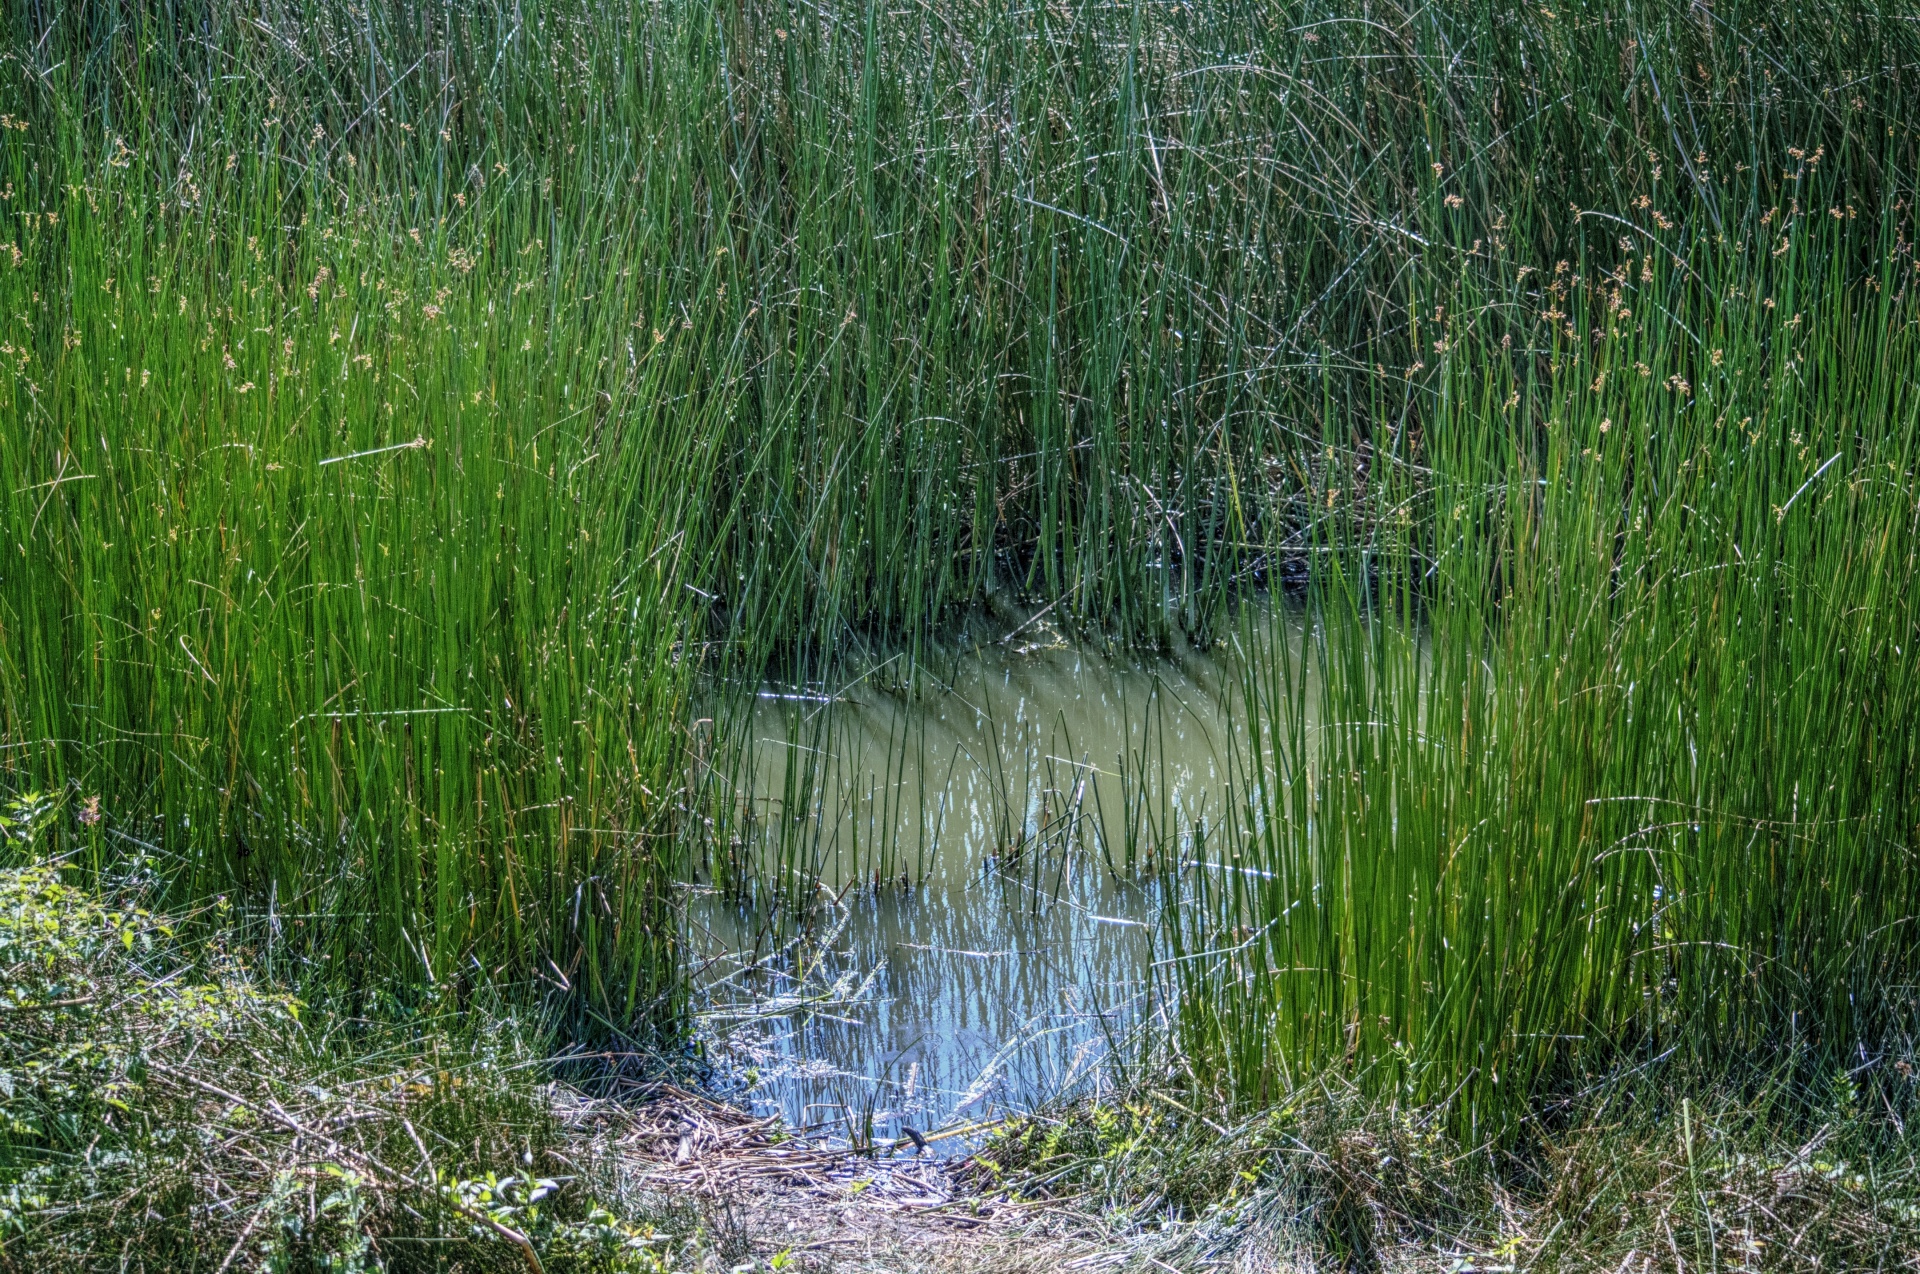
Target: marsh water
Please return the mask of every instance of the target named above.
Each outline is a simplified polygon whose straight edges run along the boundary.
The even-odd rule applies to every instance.
[[[932,1153],[958,1151],[978,1124],[1101,1081],[1151,1012],[1160,938],[1166,859],[1216,816],[1230,770],[1245,765],[1245,741],[1235,724],[1235,657],[1228,645],[1166,657],[1105,656],[1035,625],[1009,639],[988,631],[905,674],[898,659],[872,661],[827,684],[764,686],[735,725],[743,763],[736,863],[715,868],[688,910],[708,1032],[743,1101],[797,1129],[886,1148],[909,1126],[933,1138]],[[755,901],[738,884],[754,881]]]

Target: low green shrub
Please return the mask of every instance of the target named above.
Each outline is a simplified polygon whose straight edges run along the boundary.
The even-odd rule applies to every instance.
[[[78,889],[45,863],[0,872],[0,1272],[98,1269],[324,1271],[441,1269],[670,1270],[679,1247],[664,1232],[606,1205],[591,1161],[565,1151],[534,1030],[501,1015],[427,1010],[408,1020],[360,1020],[309,1007],[261,977],[247,949],[221,927],[222,905],[182,923],[144,910],[134,898]],[[52,802],[24,797],[11,807],[13,829],[42,815]]]

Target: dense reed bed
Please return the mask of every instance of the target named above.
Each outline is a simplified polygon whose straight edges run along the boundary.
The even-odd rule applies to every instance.
[[[142,857],[189,899],[237,889],[329,982],[362,990],[387,983],[537,977],[620,1025],[673,1015],[671,806],[685,677],[673,647],[684,625],[675,524],[691,492],[693,418],[662,410],[686,387],[675,352],[639,362],[629,318],[642,287],[630,270],[607,269],[631,244],[633,215],[596,225],[600,204],[556,190],[551,177],[472,176],[436,216],[382,182],[396,155],[339,149],[310,116],[285,120],[272,63],[232,84],[197,79],[163,40],[180,29],[137,20],[121,32],[90,32],[111,70],[84,95],[26,75],[9,92],[41,92],[8,133],[12,258],[0,287],[10,319],[4,450],[8,562],[0,588],[0,714],[11,781],[67,795],[77,864],[99,869]],[[25,44],[23,11],[9,46],[16,71]]]
[[[1780,1074],[1846,1072],[1901,1083],[1889,1066],[1911,1051],[1915,894],[1917,663],[1916,313],[1910,241],[1888,212],[1869,258],[1843,207],[1784,214],[1766,236],[1724,246],[1710,233],[1649,235],[1641,259],[1602,269],[1583,257],[1556,277],[1563,323],[1544,368],[1503,367],[1499,312],[1467,301],[1438,333],[1440,379],[1416,455],[1426,473],[1369,491],[1365,532],[1335,531],[1313,593],[1322,622],[1305,644],[1254,636],[1244,707],[1256,738],[1187,915],[1180,1007],[1202,1074],[1227,1074],[1232,1091],[1278,1098],[1321,1067],[1361,1066],[1377,1086],[1501,1132],[1540,1095],[1566,1094],[1643,1063],[1762,1058]]]
[[[9,788],[59,791],[76,868],[148,861],[184,898],[239,893],[320,972],[347,982],[507,979],[565,996],[592,1030],[674,1017],[674,888],[707,838],[732,836],[726,751],[691,709],[719,688],[817,676],[857,639],[920,643],[978,605],[1024,602],[1094,639],[1159,646],[1232,634],[1235,599],[1291,581],[1353,619],[1301,653],[1260,632],[1244,709],[1259,730],[1228,820],[1159,862],[1228,854],[1178,924],[1183,958],[1181,1042],[1208,1082],[1265,1101],[1317,1066],[1360,1066],[1495,1123],[1551,1084],[1673,1041],[1713,1054],[1786,1038],[1831,1061],[1893,1028],[1887,989],[1912,973],[1913,202],[1920,32],[1903,11],[1855,3],[1369,7],[1308,4],[798,5],[594,0],[38,5],[4,8],[0,388],[0,761]],[[1319,679],[1310,732],[1302,659]]]

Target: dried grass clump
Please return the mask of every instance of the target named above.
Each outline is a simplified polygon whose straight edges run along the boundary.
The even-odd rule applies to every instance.
[[[1637,1271],[1912,1268],[1920,1258],[1920,1143],[1908,1131],[1909,1072],[1894,1068],[1880,1086],[1840,1073],[1814,1101],[1766,1078],[1740,1085],[1723,1074],[1660,1072],[1589,1094],[1559,1108],[1552,1126],[1536,1122],[1517,1146],[1463,1145],[1452,1137],[1446,1110],[1410,1108],[1331,1080],[1306,1086],[1287,1105],[1236,1119],[1229,1107],[1145,1084],[1011,1126],[961,1169],[976,1186],[1005,1197],[1045,1197],[1101,1219],[1119,1240],[1173,1266],[1243,1269],[1605,1269]]]

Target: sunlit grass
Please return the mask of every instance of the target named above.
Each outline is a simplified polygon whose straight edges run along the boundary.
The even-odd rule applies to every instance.
[[[1798,1067],[1855,1069],[1902,1046],[1915,944],[1916,639],[1915,314],[1904,235],[1884,225],[1877,269],[1853,271],[1854,232],[1823,211],[1792,218],[1747,256],[1702,235],[1622,274],[1580,260],[1551,300],[1570,315],[1539,377],[1499,370],[1497,313],[1456,299],[1435,409],[1423,422],[1425,481],[1391,480],[1372,495],[1366,552],[1337,536],[1314,593],[1324,621],[1304,647],[1262,639],[1243,692],[1255,734],[1236,807],[1182,926],[1189,951],[1179,1006],[1200,1073],[1223,1072],[1247,1098],[1277,1098],[1321,1068],[1352,1069],[1418,1103],[1449,1103],[1464,1127],[1505,1132],[1536,1098],[1584,1088],[1629,1063],[1782,1055]]]
[[[470,220],[419,227],[371,199],[340,216],[317,212],[298,235],[246,234],[273,193],[262,178],[215,211],[169,201],[109,172],[102,190],[51,191],[21,226],[17,262],[0,277],[14,353],[0,394],[9,422],[0,479],[9,494],[0,710],[15,775],[73,793],[104,793],[107,818],[87,833],[90,866],[144,855],[189,897],[240,889],[343,981],[538,978],[624,1020],[671,1006],[671,795],[686,674],[674,643],[683,626],[673,515],[688,497],[686,445],[664,434],[644,385],[676,360],[629,357],[629,289],[600,270],[599,247],[542,238],[538,197],[476,196]]]

